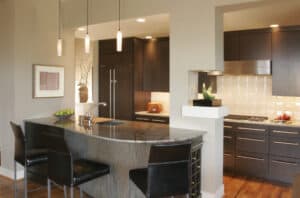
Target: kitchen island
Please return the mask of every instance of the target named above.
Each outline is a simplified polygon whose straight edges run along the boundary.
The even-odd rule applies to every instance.
[[[110,165],[111,171],[109,175],[100,178],[83,185],[84,191],[95,197],[125,198],[132,197],[144,197],[140,191],[129,181],[129,170],[137,168],[147,167],[150,148],[152,144],[170,143],[186,141],[192,141],[193,149],[192,154],[194,159],[198,157],[199,161],[196,165],[200,171],[200,165],[202,137],[206,132],[191,130],[172,128],[166,125],[150,123],[127,121],[117,121],[93,125],[92,127],[85,127],[81,126],[75,121],[58,121],[54,118],[40,118],[42,119],[25,120],[25,129],[27,141],[27,148],[33,148],[46,147],[50,149],[54,149],[68,152],[69,151],[73,154],[75,158],[80,157],[102,162]],[[192,192],[191,193],[192,197],[196,197],[200,192],[200,181],[201,175],[198,175],[199,183],[196,183],[196,186],[191,186]]]

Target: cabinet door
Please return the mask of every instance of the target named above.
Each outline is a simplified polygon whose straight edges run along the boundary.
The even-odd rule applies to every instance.
[[[300,69],[299,65],[300,59],[299,50],[300,52],[300,30],[282,30],[284,31],[273,32],[273,44],[272,51],[273,55],[272,62],[272,94],[279,96],[300,96],[300,80],[299,75]]]
[[[146,41],[144,51],[144,90],[147,91],[169,91],[169,38],[159,38],[159,39],[148,41]]]
[[[239,60],[239,33],[237,32],[225,32],[224,35],[224,60],[227,61]]]
[[[267,59],[271,59],[272,40],[272,36],[270,30],[254,30],[252,31],[241,31],[239,34],[239,56],[240,60],[256,60]]]

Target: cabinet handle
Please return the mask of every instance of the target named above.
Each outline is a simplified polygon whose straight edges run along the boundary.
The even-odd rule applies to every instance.
[[[253,157],[243,156],[240,155],[236,157],[239,157],[237,158],[248,159],[260,161],[264,161],[264,159],[260,158]]]
[[[224,128],[227,128],[232,129],[233,127],[228,125],[224,125]]]
[[[231,156],[233,155],[229,154],[224,153],[224,156]]]
[[[283,142],[284,141],[273,141],[273,143],[277,144],[281,144],[295,146],[299,146],[299,143]]]
[[[294,135],[298,135],[300,133],[296,132],[286,131],[272,130],[273,133],[286,134]]]
[[[165,120],[153,119],[151,120],[154,122],[158,122],[165,123],[166,121]]]
[[[261,142],[266,142],[263,140],[251,138],[238,138],[238,140],[244,140],[248,141]]]
[[[230,136],[224,136],[225,139],[232,139],[232,137]]]
[[[238,129],[243,130],[257,131],[263,132],[267,131],[264,129],[260,129],[252,128],[242,127],[238,127]]]
[[[146,118],[142,118],[136,117],[136,120],[146,121],[150,121],[150,119]]]
[[[272,160],[273,163],[283,164],[286,165],[290,165],[297,166],[297,163],[288,162],[277,160]]]

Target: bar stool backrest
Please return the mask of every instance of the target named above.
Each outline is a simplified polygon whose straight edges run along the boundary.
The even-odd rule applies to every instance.
[[[12,122],[10,122],[11,127],[15,138],[15,146],[14,159],[19,163],[24,166],[25,164],[25,137],[20,126]]]
[[[151,148],[148,169],[147,193],[147,197],[159,197],[181,195],[188,194],[190,185],[190,160],[191,146],[191,142],[183,142],[185,143],[153,145]]]

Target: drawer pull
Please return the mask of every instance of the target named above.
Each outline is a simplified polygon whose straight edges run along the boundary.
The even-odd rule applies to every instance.
[[[299,143],[283,142],[281,141],[274,141],[273,143],[277,144],[281,144],[295,146],[299,146]]]
[[[250,138],[238,138],[238,140],[252,141],[257,142],[264,142],[266,141],[258,139]]]
[[[238,127],[238,129],[243,130],[257,131],[263,132],[267,131],[264,129],[258,129],[254,128],[242,127]]]
[[[300,134],[297,132],[286,131],[272,130],[272,131],[273,133],[284,134],[296,135]]]
[[[165,120],[153,119],[151,120],[154,122],[158,122],[165,123],[166,121]]]
[[[232,139],[232,137],[230,136],[224,136],[225,139]]]
[[[283,164],[286,165],[290,165],[297,166],[297,163],[288,162],[276,160],[272,160],[273,163]]]
[[[224,128],[227,128],[232,129],[233,127],[228,125],[224,125]]]
[[[141,118],[137,117],[136,120],[146,121],[150,121],[150,119],[146,118]]]
[[[264,159],[254,157],[242,156],[241,155],[237,156],[238,158],[247,159],[255,160],[260,161],[264,161]]]
[[[224,152],[224,156],[233,156],[230,154],[225,154]]]

